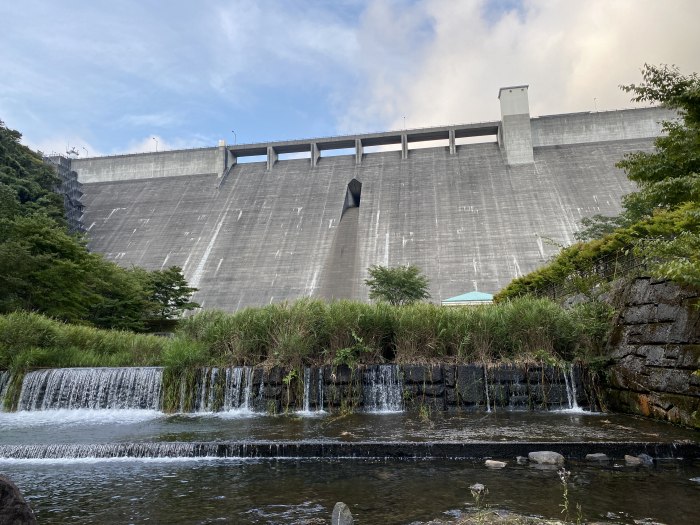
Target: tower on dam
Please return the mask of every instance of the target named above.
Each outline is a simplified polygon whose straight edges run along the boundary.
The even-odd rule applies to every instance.
[[[435,302],[473,290],[495,293],[512,279],[537,268],[557,251],[550,239],[561,244],[572,243],[582,217],[619,213],[621,197],[635,188],[614,165],[627,152],[652,149],[654,140],[662,131],[661,122],[674,116],[663,107],[530,117],[527,85],[500,89],[501,117],[499,121],[357,135],[298,140],[70,160],[83,188],[84,217],[90,248],[123,265],[157,269],[173,265],[181,266],[191,285],[200,289],[194,298],[205,307],[229,310],[306,297],[368,299],[364,283],[369,265],[418,265],[430,280],[430,292]]]

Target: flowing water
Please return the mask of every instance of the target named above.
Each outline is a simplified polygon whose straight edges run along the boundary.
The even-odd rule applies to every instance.
[[[264,393],[264,384],[255,387],[253,368],[203,369],[198,376],[192,412],[167,415],[160,410],[160,369],[107,369],[45,370],[27,374],[20,397],[21,411],[0,413],[0,473],[16,481],[43,523],[60,525],[78,523],[255,523],[294,524],[327,523],[335,501],[346,501],[359,524],[404,524],[474,511],[475,505],[468,486],[479,481],[490,489],[486,503],[495,508],[559,519],[563,487],[556,471],[515,464],[513,453],[503,455],[509,466],[499,471],[486,469],[483,458],[509,449],[502,445],[536,441],[540,450],[566,442],[583,442],[592,451],[623,442],[642,442],[645,450],[655,451],[654,444],[698,442],[698,433],[642,418],[580,411],[572,401],[565,410],[536,412],[515,410],[438,412],[426,416],[403,410],[403,387],[397,366],[370,367],[364,371],[364,412],[347,415],[319,410],[325,406],[321,373],[304,370],[303,411],[275,416],[253,411]],[[646,519],[682,525],[700,523],[700,482],[700,461],[659,458],[683,449],[658,445],[663,452],[652,467],[628,467],[618,460],[596,465],[570,459],[569,501],[572,507],[581,502],[583,519],[614,523],[638,523]],[[473,459],[438,459],[431,451],[456,443],[473,444],[488,452]],[[357,449],[387,451],[382,457],[358,459],[362,454],[342,452]],[[570,399],[577,399],[571,370],[565,380]],[[429,459],[406,459],[420,449]],[[7,374],[0,373],[0,391],[9,381]],[[288,457],[297,450],[314,458]]]

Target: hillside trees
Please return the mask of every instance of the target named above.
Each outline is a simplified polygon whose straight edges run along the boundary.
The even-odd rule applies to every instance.
[[[586,228],[576,236],[585,242],[567,248],[547,266],[514,281],[498,295],[498,299],[526,293],[542,293],[546,287],[566,282],[570,283],[597,272],[611,261],[634,255],[646,265],[648,271],[656,277],[672,279],[683,284],[700,286],[700,262],[696,250],[700,243],[700,79],[696,74],[684,75],[674,66],[655,66],[646,64],[642,70],[643,82],[620,87],[633,95],[632,101],[657,103],[676,110],[679,118],[664,123],[665,135],[655,139],[655,151],[629,153],[616,165],[624,170],[628,178],[636,183],[639,189],[623,198],[621,214],[615,217],[597,216],[581,222]]]
[[[87,250],[83,237],[69,234],[63,216],[63,198],[52,190],[60,183],[53,169],[45,164],[41,157],[19,143],[21,134],[9,129],[0,121],[0,314],[17,310],[37,311],[68,322],[90,324],[98,327],[137,330],[143,329],[143,321],[153,317],[170,317],[197,306],[188,299],[196,289],[187,287],[180,269],[175,267],[158,272],[122,268]]]

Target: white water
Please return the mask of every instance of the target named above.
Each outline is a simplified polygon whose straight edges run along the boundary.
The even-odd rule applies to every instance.
[[[239,415],[252,413],[251,403],[253,386],[253,375],[254,371],[252,367],[226,368],[225,377],[223,411]],[[263,386],[261,381],[261,392]]]
[[[489,386],[488,379],[487,366],[484,364],[483,368],[484,372],[484,387],[485,391],[486,405],[487,413],[491,412],[489,393]]]
[[[49,427],[53,428],[88,424],[93,425],[127,424],[153,420],[165,417],[163,412],[156,410],[130,409],[54,409],[52,410],[45,410],[10,412],[5,412],[0,415],[0,428],[7,430],[18,428],[41,427]]]
[[[195,400],[193,408],[193,412],[213,412],[214,408],[216,389],[215,387],[219,376],[219,369],[215,367],[206,367],[201,370],[201,375],[195,387]],[[181,406],[181,412],[183,411]]]
[[[302,409],[296,412],[298,415],[305,416],[314,416],[324,414],[323,405],[323,375],[321,367],[318,370],[318,378],[316,396],[316,411],[311,411],[311,400],[313,373],[312,369],[308,367],[304,369],[303,382],[303,396]]]
[[[378,365],[366,368],[363,375],[364,401],[365,412],[373,413],[382,413],[403,412],[403,388],[398,365]]]
[[[19,399],[19,411],[28,411],[64,409],[89,409],[93,410],[106,409],[136,409],[159,410],[161,406],[162,368],[72,368],[70,369],[52,369],[36,371],[27,373],[24,379]]]
[[[563,410],[572,413],[581,413],[585,411],[577,404],[577,399],[576,383],[573,368],[573,364],[564,370],[562,374],[564,378],[568,404],[568,409]]]

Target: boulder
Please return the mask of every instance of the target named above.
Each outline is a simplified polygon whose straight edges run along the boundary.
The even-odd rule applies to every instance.
[[[639,458],[634,456],[626,455],[625,454],[624,458],[626,465],[631,466],[637,466],[642,465],[642,460]]]
[[[31,509],[26,501],[21,494],[17,486],[8,478],[0,475],[0,524],[25,525],[36,525],[37,521]]]
[[[609,461],[609,457],[606,454],[602,453],[595,453],[591,454],[587,454],[584,458],[588,461],[597,462],[605,462]]]
[[[506,463],[502,461],[492,460],[491,461],[490,459],[485,461],[485,466],[489,468],[498,469],[506,467]]]
[[[341,502],[337,502],[333,509],[332,516],[332,525],[354,525],[354,520],[349,508],[345,503]]]
[[[516,459],[517,464],[519,465],[523,465],[528,463],[528,459],[525,457],[521,456],[517,456]]]
[[[536,451],[528,453],[528,459],[532,462],[543,465],[560,465],[564,463],[564,458],[561,454],[551,451]]]
[[[637,456],[637,458],[642,462],[640,463],[646,466],[653,466],[654,462],[653,458],[647,454],[643,453]]]

